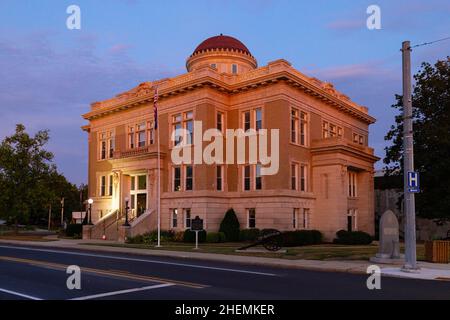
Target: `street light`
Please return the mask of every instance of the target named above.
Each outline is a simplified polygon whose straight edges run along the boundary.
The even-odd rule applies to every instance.
[[[128,227],[130,226],[128,219],[128,215],[129,205],[128,207],[129,202],[129,198],[127,196],[125,199],[125,223],[122,225]]]
[[[89,220],[88,225],[93,225],[92,220],[92,206],[93,202],[94,202],[92,198],[91,197],[88,201],[89,207]]]

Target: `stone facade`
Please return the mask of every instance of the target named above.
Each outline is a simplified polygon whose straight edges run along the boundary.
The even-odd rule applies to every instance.
[[[307,76],[296,70],[286,60],[278,60],[258,68],[256,60],[240,42],[227,48],[231,37],[220,36],[200,47],[187,59],[187,74],[155,82],[146,82],[109,100],[93,103],[90,111],[83,116],[90,123],[83,128],[89,135],[89,194],[94,200],[92,215],[94,223],[111,212],[123,217],[125,198],[129,200],[131,218],[145,214],[156,214],[158,165],[157,143],[159,130],[161,181],[161,229],[184,230],[189,224],[189,212],[192,219],[197,215],[204,219],[206,230],[217,231],[227,209],[234,207],[242,227],[273,228],[288,230],[307,228],[321,230],[328,239],[332,239],[336,231],[349,228],[374,233],[374,210],[373,165],[378,159],[368,145],[368,127],[375,121],[366,108],[355,103],[328,83]],[[279,169],[277,174],[258,177],[255,164],[246,169],[246,164],[231,164],[219,165],[195,164],[192,169],[182,166],[180,179],[171,157],[174,146],[171,135],[178,124],[188,128],[191,120],[202,121],[203,131],[210,128],[227,129],[252,128],[279,129]],[[152,128],[154,122],[153,99],[158,86],[158,131]],[[138,230],[151,230],[156,228],[155,219],[141,219],[152,222]],[[246,180],[250,188],[246,191]]]

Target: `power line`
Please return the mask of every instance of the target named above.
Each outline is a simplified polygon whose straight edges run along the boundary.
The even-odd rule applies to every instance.
[[[448,37],[436,40],[429,42],[427,42],[420,44],[408,47],[410,48],[408,49],[411,49],[417,47],[428,45],[443,41],[448,40],[450,40],[450,36]]]

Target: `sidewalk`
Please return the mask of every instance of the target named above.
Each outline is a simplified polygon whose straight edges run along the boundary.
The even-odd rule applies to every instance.
[[[117,242],[100,240],[81,240],[61,239],[57,241],[41,242],[10,240],[0,240],[0,244],[11,244],[23,246],[32,246],[49,248],[70,249],[75,249],[108,253],[120,253],[133,254],[147,256],[172,257],[177,258],[215,261],[218,262],[231,262],[252,265],[300,269],[320,271],[341,272],[359,274],[367,274],[367,267],[374,264],[368,261],[341,261],[301,260],[292,260],[272,258],[242,256],[238,255],[230,255],[211,253],[175,251],[165,250],[128,248],[107,246],[104,244],[117,244]],[[380,264],[382,275],[394,277],[450,281],[450,264],[434,264],[426,262],[418,262],[421,269],[421,273],[407,273],[401,272],[398,265]]]

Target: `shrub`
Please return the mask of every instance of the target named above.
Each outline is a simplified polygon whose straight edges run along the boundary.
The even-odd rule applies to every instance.
[[[341,230],[336,233],[337,238],[332,241],[337,244],[350,245],[367,245],[371,243],[372,243],[373,239],[368,233],[360,231],[349,231]]]
[[[190,231],[192,230],[187,229],[184,233],[183,241],[186,242],[195,243],[195,240],[196,236],[195,231]],[[207,234],[205,230],[203,230],[198,232],[198,242],[201,243],[206,241]]]
[[[82,224],[68,224],[66,230],[66,236],[69,237],[78,237],[82,236]]]
[[[174,236],[173,241],[178,242],[183,242],[184,237],[184,233],[186,232],[183,231],[180,231],[176,232]]]
[[[314,230],[297,230],[295,231],[287,231],[282,234],[283,238],[283,246],[289,247],[298,246],[310,245],[319,244],[322,242],[322,235],[320,231]]]
[[[261,233],[259,229],[255,228],[253,229],[244,229],[240,231],[240,241],[256,241],[260,234]]]
[[[208,232],[206,236],[206,242],[209,243],[218,243],[225,242],[225,234],[222,232]]]
[[[240,225],[240,224],[235,213],[233,209],[231,207],[226,213],[220,225],[220,227],[219,232],[223,232],[225,234],[227,241],[239,241]]]
[[[145,244],[149,245],[154,243],[157,242],[158,237],[158,233],[157,230],[135,236],[133,237],[128,237],[126,242],[132,244]],[[167,231],[163,230],[162,229],[160,233],[161,237],[161,241],[173,241],[175,236],[175,232],[172,230]]]

